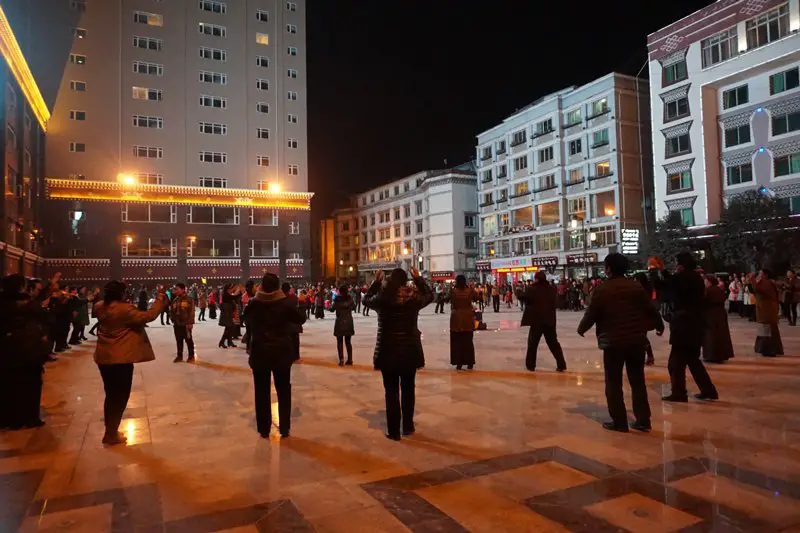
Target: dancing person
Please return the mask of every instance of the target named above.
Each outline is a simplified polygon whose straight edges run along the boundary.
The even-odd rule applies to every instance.
[[[649,431],[651,427],[651,413],[647,396],[644,368],[648,331],[654,329],[659,336],[663,334],[664,324],[658,311],[652,303],[652,298],[639,281],[624,276],[628,268],[628,259],[621,254],[613,253],[606,256],[604,263],[607,281],[596,287],[578,328],[578,334],[582,336],[595,324],[598,346],[603,352],[606,399],[611,420],[602,424],[604,428],[613,431],[628,432],[629,426],[623,394],[623,368],[626,369],[632,397],[635,420],[629,427],[641,431]]]
[[[268,272],[263,277],[261,287],[249,303],[246,318],[246,327],[250,333],[248,346],[249,364],[253,374],[257,430],[262,438],[268,438],[272,424],[272,417],[270,383],[272,378],[276,390],[278,402],[278,429],[282,438],[290,437],[291,421],[291,368],[295,358],[295,350],[292,338],[292,327],[302,325],[307,318],[295,305],[288,301],[277,276]]]
[[[705,284],[704,315],[705,328],[702,348],[703,360],[707,362],[721,363],[735,356],[730,334],[727,314],[725,308],[726,295],[723,289],[719,287],[719,279],[712,275],[707,275],[704,280]]]
[[[338,366],[348,365],[349,366],[353,365],[353,350],[351,340],[355,333],[354,328],[353,312],[355,311],[355,303],[349,294],[345,285],[340,288],[339,296],[333,302],[331,306],[330,311],[335,314],[334,335],[336,338],[338,358]],[[347,359],[345,363],[344,359],[344,347],[346,347],[347,353]]]
[[[303,326],[298,324],[290,324],[289,326],[292,343],[294,351],[294,356],[293,361],[298,361],[300,358],[300,334],[303,333]],[[281,289],[286,297],[286,305],[291,306],[298,309],[301,313],[305,314],[303,310],[300,307],[298,298],[295,294],[294,291],[289,283],[284,282],[281,286]]]
[[[468,286],[464,275],[458,275],[455,280],[455,286],[445,300],[451,304],[450,328],[450,364],[456,366],[456,370],[460,371],[465,365],[470,371],[475,367],[475,350],[473,340],[475,325],[475,313],[473,304],[479,297],[473,288]]]
[[[216,321],[217,317],[218,290],[218,289],[212,287],[209,291],[208,298],[208,306],[209,318]]]
[[[197,291],[197,306],[199,310],[198,321],[206,321],[205,314],[206,316],[206,310],[208,306],[208,298],[207,293],[205,287],[199,287]]]
[[[788,270],[786,277],[786,287],[784,299],[786,310],[786,315],[790,326],[797,326],[797,311],[798,303],[800,303],[800,281],[793,270]]]
[[[641,271],[640,273],[636,274],[635,278],[651,298],[651,303],[656,310],[660,310],[656,300],[653,299],[654,291],[647,274]],[[645,365],[651,366],[655,364],[654,356],[654,352],[648,338],[645,345],[645,350],[646,356]]]
[[[758,325],[758,333],[755,344],[755,352],[768,357],[773,357],[784,354],[783,347],[778,324],[779,320],[778,305],[778,290],[773,280],[772,270],[763,268],[753,283],[753,293],[756,297],[755,314]]]
[[[555,288],[548,282],[544,271],[537,271],[534,277],[534,283],[528,285],[526,289],[518,293],[518,298],[524,302],[525,308],[520,326],[530,326],[528,338],[526,357],[526,369],[532,372],[536,370],[538,345],[543,335],[547,345],[556,361],[558,372],[564,372],[567,367],[562,348],[557,338],[556,321],[556,305],[557,297]]]
[[[87,287],[83,286],[79,290],[72,298],[73,313],[72,322],[72,332],[69,340],[69,344],[74,345],[80,345],[83,340],[88,340],[85,336],[85,327],[89,325],[90,321],[89,316],[89,298],[87,292]]]
[[[380,269],[363,302],[378,313],[378,324],[373,362],[375,369],[381,371],[385,392],[387,427],[386,437],[392,440],[401,440],[401,420],[403,435],[414,434],[415,380],[417,370],[424,367],[425,363],[418,322],[419,311],[433,301],[433,294],[417,269],[412,269],[411,273],[416,289],[408,286],[408,276],[404,270],[398,268],[393,270],[384,285],[384,273]]]
[[[105,285],[103,301],[94,308],[99,321],[98,336],[94,357],[103,381],[105,394],[104,407],[105,434],[101,442],[106,445],[124,444],[126,440],[125,435],[119,432],[119,427],[130,396],[133,378],[134,364],[155,360],[153,348],[143,326],[160,316],[166,307],[166,294],[163,288],[159,286],[155,301],[148,311],[141,311],[131,304],[123,301],[126,291],[126,285],[118,281],[112,281]]]
[[[220,293],[220,312],[219,325],[223,327],[223,333],[218,345],[220,348],[237,347],[233,342],[237,328],[241,323],[239,309],[236,300],[237,293],[235,287],[231,284],[226,284],[222,289]]]
[[[166,325],[171,325],[169,313],[169,304],[172,300],[172,291],[168,288],[165,293],[166,301],[166,306],[162,310],[160,317],[161,325],[165,325],[165,317],[166,319]]]
[[[325,315],[325,300],[326,292],[324,288],[320,287],[315,295],[314,306],[314,313],[315,319],[324,319]]]
[[[438,282],[435,288],[435,301],[436,303],[434,313],[437,314],[441,313],[444,314],[444,307],[446,295],[446,290],[443,282]]]
[[[195,350],[193,338],[193,326],[195,322],[195,306],[194,301],[187,293],[185,284],[181,283],[177,283],[173,290],[174,297],[169,306],[169,310],[172,322],[177,348],[177,354],[173,362],[176,363],[183,361],[183,353],[184,341],[188,350],[188,355],[187,362],[191,363],[195,361]]]

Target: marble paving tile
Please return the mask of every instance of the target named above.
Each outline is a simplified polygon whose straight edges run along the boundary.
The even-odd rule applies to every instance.
[[[93,506],[79,508],[46,514],[39,517],[29,517],[21,529],[21,533],[35,533],[81,532],[112,533],[112,514],[113,504],[102,504]]]
[[[586,510],[594,516],[602,518],[611,524],[627,531],[648,531],[654,533],[672,533],[702,522],[702,519],[648,498],[639,494],[632,493],[609,500],[604,501],[587,506]]]

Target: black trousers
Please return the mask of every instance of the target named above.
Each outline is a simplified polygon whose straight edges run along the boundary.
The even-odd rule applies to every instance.
[[[291,339],[294,351],[293,361],[296,361],[300,359],[300,333],[295,332],[290,334]]]
[[[382,371],[383,382],[385,391],[385,397],[387,424],[387,431],[390,436],[400,437],[401,423],[404,432],[414,432],[415,384],[416,369],[412,371],[403,373],[388,371]]]
[[[234,325],[224,327],[222,338],[221,336],[220,344],[227,343],[228,345],[232,345],[236,330]]]
[[[442,299],[437,299],[435,307],[435,314],[442,313],[444,313],[444,300]]]
[[[161,325],[165,325],[164,317],[165,318],[166,316],[166,325],[167,325],[171,324],[169,312],[168,310],[165,310],[161,312],[160,317]]]
[[[132,362],[123,364],[99,364],[98,367],[103,381],[105,393],[104,410],[105,431],[108,436],[117,434],[125,410],[130,396],[132,384],[134,366]]]
[[[649,423],[651,415],[647,394],[644,369],[645,359],[645,346],[633,346],[627,347],[604,349],[604,355],[605,393],[610,417],[617,427],[628,427],[628,422],[626,408],[623,395],[623,366],[626,370],[632,396],[634,417],[637,421],[643,423]]]
[[[500,299],[499,295],[495,296],[493,294],[492,298],[493,310],[495,312],[499,312],[500,310]]]
[[[537,362],[537,357],[538,345],[543,335],[546,343],[557,363],[557,369],[566,369],[566,362],[564,357],[562,348],[558,340],[557,335],[556,326],[549,326],[541,325],[539,326],[531,326],[529,332],[526,359],[526,368],[529,370],[535,370]]]
[[[344,347],[346,346],[347,354],[347,360],[352,362],[353,350],[351,340],[351,335],[345,336],[336,336],[337,347],[337,351],[338,355],[340,361],[343,360],[344,351]]]
[[[188,357],[194,357],[195,352],[192,331],[186,326],[173,325],[173,329],[177,347],[177,356],[183,357],[184,341],[188,349]]]
[[[278,400],[279,430],[282,435],[288,435],[291,427],[291,365],[285,368],[253,370],[257,431],[261,434],[269,434],[272,422],[270,379],[273,378]]]
[[[701,346],[684,346],[672,345],[668,362],[668,370],[670,375],[671,387],[671,394],[676,397],[683,398],[687,397],[686,378],[686,369],[688,368],[701,393],[710,396],[716,395],[717,391],[713,383],[700,358],[701,350]]]
[[[357,300],[355,303],[355,308],[354,312],[359,313],[361,310],[361,305],[362,305],[360,300]]]
[[[198,317],[198,321],[205,321],[206,308],[200,308]]]
[[[72,324],[72,332],[69,338],[68,344],[79,344],[81,340],[84,336],[85,327],[82,323],[74,322]]]

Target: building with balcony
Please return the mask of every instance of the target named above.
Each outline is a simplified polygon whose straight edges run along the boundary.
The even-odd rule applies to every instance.
[[[530,277],[536,269],[546,268],[571,277],[582,276],[610,252],[618,249],[623,229],[644,230],[646,223],[644,206],[652,184],[647,81],[612,73],[581,87],[571,87],[543,97],[505,119],[502,123],[478,135],[477,144],[481,260],[478,269],[504,281]]]
[[[677,216],[688,226],[700,226],[717,222],[727,199],[744,191],[766,187],[788,203],[794,212],[800,211],[800,0],[720,0],[648,36],[656,210],[658,217]]]
[[[305,1],[253,0],[238,3],[215,0],[172,0],[165,2],[71,0],[68,4],[77,15],[65,69],[52,110],[47,147],[48,177],[52,180],[45,191],[53,206],[46,214],[48,265],[69,280],[102,280],[110,277],[139,281],[260,278],[267,270],[288,277],[305,277],[311,253],[307,150]]]
[[[370,281],[378,269],[417,268],[428,278],[435,280],[453,279],[457,274],[473,274],[478,253],[478,229],[476,179],[473,162],[450,169],[423,171],[351,197],[349,207],[333,212],[335,259],[336,277],[340,279],[352,278]]]

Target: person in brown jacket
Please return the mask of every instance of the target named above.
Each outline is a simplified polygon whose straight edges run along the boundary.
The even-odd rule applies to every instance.
[[[475,365],[475,352],[473,340],[475,318],[473,304],[479,297],[474,289],[468,286],[464,275],[458,275],[455,281],[455,286],[449,295],[443,300],[451,303],[450,331],[450,364],[455,365],[457,370],[461,370],[465,364],[470,371]]]
[[[193,337],[193,326],[195,322],[195,305],[193,300],[187,293],[185,284],[181,283],[177,283],[173,289],[173,298],[169,305],[169,313],[172,322],[177,348],[177,355],[173,362],[177,363],[183,361],[183,353],[184,341],[188,349],[188,355],[187,362],[191,363],[195,361],[195,353]]]
[[[630,427],[642,431],[651,430],[650,411],[645,382],[644,365],[648,331],[655,329],[658,336],[662,335],[665,327],[659,312],[652,304],[651,297],[637,280],[625,277],[629,262],[622,254],[612,253],[605,258],[605,270],[609,279],[597,287],[576,332],[582,336],[595,324],[598,346],[603,352],[605,383],[605,392],[611,421],[603,423],[603,428],[614,431],[627,432],[629,426],[623,394],[623,367],[626,368],[632,396],[635,421]]]
[[[544,270],[535,273],[535,282],[527,287],[524,291],[517,294],[518,299],[524,303],[525,308],[521,322],[521,326],[530,326],[526,357],[526,368],[530,371],[535,371],[537,362],[537,355],[538,345],[543,335],[547,345],[556,360],[557,366],[556,370],[562,372],[566,370],[566,363],[561,346],[557,338],[556,323],[556,308],[557,296],[556,289],[548,282]]]
[[[102,442],[107,445],[122,444],[126,442],[125,436],[118,431],[131,392],[134,364],[154,360],[155,356],[144,326],[157,318],[166,307],[166,297],[164,288],[159,286],[156,300],[148,311],[140,311],[133,305],[124,301],[126,285],[118,281],[111,281],[105,286],[103,300],[95,306],[95,315],[99,320],[98,337],[94,357],[102,378],[105,392],[104,411],[105,433]]]
[[[753,286],[756,297],[755,311],[759,329],[755,344],[755,352],[764,356],[773,357],[784,354],[783,347],[778,324],[779,318],[778,304],[779,298],[779,293],[774,281],[772,271],[768,269],[762,269],[755,281]]]

